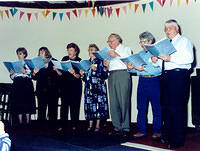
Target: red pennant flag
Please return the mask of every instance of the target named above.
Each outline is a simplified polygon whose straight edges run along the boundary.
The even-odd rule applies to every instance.
[[[93,16],[95,17],[95,8],[93,8],[92,11]]]
[[[166,1],[167,0],[163,0],[162,3],[162,7],[163,7]]]
[[[136,12],[139,6],[139,4],[135,4],[135,10],[134,10],[136,14]]]
[[[187,6],[188,4],[188,0],[186,0]]]
[[[118,17],[119,17],[120,8],[116,8],[116,12]]]
[[[69,20],[70,20],[70,12],[66,12],[66,14]]]
[[[77,14],[77,10],[76,9],[72,11],[76,17],[78,17]]]
[[[7,10],[5,10],[5,12],[8,18],[9,18],[9,11]]]
[[[47,16],[50,12],[50,10],[47,10],[45,15],[47,18]]]
[[[109,8],[107,8],[108,16],[109,18],[111,15],[111,9]]]
[[[32,14],[31,13],[27,13],[28,20],[30,23],[31,16]]]

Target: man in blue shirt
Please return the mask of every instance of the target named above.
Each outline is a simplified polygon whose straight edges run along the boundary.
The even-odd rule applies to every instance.
[[[137,91],[137,106],[138,112],[137,119],[138,133],[134,134],[134,138],[138,139],[146,136],[147,113],[148,102],[150,101],[151,103],[153,114],[153,132],[152,139],[155,140],[159,139],[161,135],[161,115],[160,94],[160,82],[161,68],[158,66],[153,65],[150,61],[152,56],[152,54],[146,49],[144,45],[147,44],[152,44],[156,41],[155,40],[154,36],[150,33],[148,32],[144,32],[139,35],[140,42],[140,46],[144,49],[138,53],[142,59],[143,59],[146,64],[145,66],[136,66],[129,62],[127,66],[128,66],[129,71],[130,70],[134,68],[136,70],[136,74],[141,77],[139,77],[139,81]]]

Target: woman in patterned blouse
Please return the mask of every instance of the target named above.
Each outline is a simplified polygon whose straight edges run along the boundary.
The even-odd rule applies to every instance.
[[[92,64],[90,70],[86,73],[81,70],[80,69],[80,74],[81,74],[85,83],[84,96],[84,105],[85,117],[89,122],[89,126],[87,130],[88,131],[92,131],[93,129],[93,125],[94,119],[96,122],[96,126],[94,130],[94,132],[99,132],[100,128],[100,122],[101,120],[105,120],[107,119],[109,115],[108,110],[108,106],[107,95],[106,84],[105,80],[108,76],[107,72],[107,68],[103,65],[103,61],[96,58],[93,54],[93,52],[100,50],[99,49],[95,44],[91,44],[90,46],[89,44],[89,52],[90,60]]]

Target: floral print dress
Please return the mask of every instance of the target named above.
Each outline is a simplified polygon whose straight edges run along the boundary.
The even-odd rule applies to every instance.
[[[91,69],[88,72],[84,74],[83,81],[85,82],[84,97],[84,106],[85,116],[86,120],[103,119],[107,119],[109,117],[108,108],[107,92],[105,79],[106,79],[108,75],[107,68],[103,65],[103,61],[99,60],[100,59],[95,58],[92,62],[90,58],[91,63],[96,65],[97,69],[96,71],[95,71]]]

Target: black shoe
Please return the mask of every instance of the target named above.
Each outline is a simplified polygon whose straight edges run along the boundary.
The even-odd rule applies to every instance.
[[[160,142],[163,144],[168,143],[168,139],[162,136],[161,135]]]
[[[123,137],[129,137],[130,136],[130,132],[126,131],[123,131],[122,134]]]
[[[118,136],[122,136],[122,133],[123,132],[114,130],[110,132],[109,131],[108,135]]]
[[[167,146],[168,149],[174,149],[179,148],[185,146],[182,144],[175,144],[171,143],[170,145],[170,142]]]

